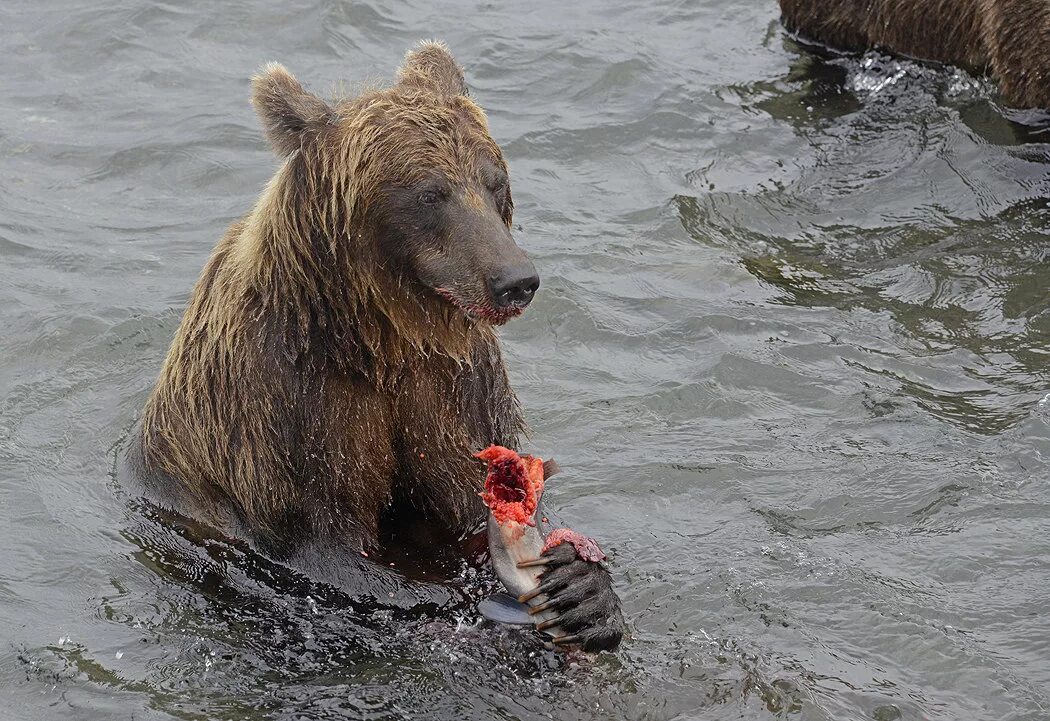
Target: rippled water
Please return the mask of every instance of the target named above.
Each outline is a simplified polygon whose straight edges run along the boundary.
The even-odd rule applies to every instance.
[[[861,58],[818,55],[784,36],[774,2],[543,3],[302,2],[150,3],[7,0],[1,7],[0,255],[0,717],[16,719],[691,719],[1043,719],[1050,715],[1050,489],[1050,340],[1047,136],[1003,118],[989,86],[962,73],[870,54]],[[160,514],[128,493],[115,478],[121,443],[145,399],[197,273],[225,226],[249,207],[275,167],[247,102],[247,79],[265,61],[277,59],[321,91],[390,77],[408,45],[434,35],[452,44],[512,166],[520,238],[545,278],[534,308],[504,332],[511,373],[534,430],[531,446],[565,468],[547,497],[567,522],[600,538],[609,552],[633,636],[616,655],[568,665],[525,636],[477,625],[470,598],[455,590],[446,603],[401,609],[358,601],[295,574],[206,528]]]

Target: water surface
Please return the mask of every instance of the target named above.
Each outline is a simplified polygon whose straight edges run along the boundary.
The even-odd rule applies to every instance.
[[[1050,488],[1050,340],[1047,135],[1012,123],[996,107],[993,87],[958,71],[887,58],[819,56],[786,37],[769,2],[530,3],[304,2],[148,3],[8,0],[0,9],[0,270],[0,716],[21,719],[878,719],[1045,719],[1050,713]],[[562,463],[547,498],[568,523],[603,540],[634,637],[592,665],[566,664],[524,636],[479,626],[468,599],[406,610],[352,601],[211,531],[161,515],[123,490],[113,473],[123,440],[145,400],[200,268],[227,224],[248,209],[276,166],[247,103],[249,77],[265,61],[279,60],[317,91],[329,92],[389,78],[406,48],[424,36],[448,40],[511,163],[520,240],[545,279],[533,308],[503,333],[511,375],[533,429],[531,448]]]

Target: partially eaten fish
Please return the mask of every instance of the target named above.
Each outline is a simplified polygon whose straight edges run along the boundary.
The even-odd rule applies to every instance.
[[[542,519],[541,500],[545,479],[558,470],[555,463],[494,445],[475,455],[489,465],[481,497],[490,510],[488,525],[488,540],[491,559],[496,574],[511,595],[497,594],[481,602],[478,610],[488,619],[502,623],[533,625],[555,638],[570,638],[552,621],[558,617],[557,611],[547,608],[547,597],[538,590],[545,567],[540,555],[563,542],[572,543],[578,557],[587,561],[602,561],[605,557],[594,541],[569,529],[555,529],[544,538],[538,519]]]

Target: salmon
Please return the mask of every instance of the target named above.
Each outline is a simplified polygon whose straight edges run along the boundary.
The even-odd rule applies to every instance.
[[[543,625],[558,616],[557,612],[551,610],[535,611],[548,597],[535,593],[540,584],[539,578],[545,569],[542,565],[520,565],[538,559],[547,546],[540,525],[540,505],[545,479],[556,471],[557,464],[528,455],[522,455],[501,446],[491,446],[475,456],[489,464],[484,490],[480,495],[490,511],[488,521],[488,541],[491,561],[498,578],[511,595],[497,594],[481,602],[478,609],[485,617],[501,623]],[[564,635],[563,629],[554,625],[542,627],[543,631],[554,638]]]

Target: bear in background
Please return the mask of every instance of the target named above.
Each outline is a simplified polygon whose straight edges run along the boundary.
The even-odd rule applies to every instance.
[[[850,0],[780,0],[783,21],[788,30],[828,46],[849,50],[861,50],[878,47],[915,58],[949,63],[991,73],[999,82],[1004,103],[1015,108],[1050,108],[1050,4],[1042,0],[879,0],[861,3]]]

